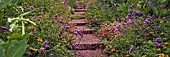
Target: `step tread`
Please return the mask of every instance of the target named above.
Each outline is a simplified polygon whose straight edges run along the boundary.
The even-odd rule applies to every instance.
[[[74,12],[84,12],[86,10],[84,9],[74,9]]]
[[[73,50],[77,55],[77,57],[109,57],[101,50]]]
[[[74,15],[84,15],[86,13],[84,12],[74,12],[73,16]]]
[[[72,43],[75,44],[99,44],[101,40],[97,37],[92,35],[93,34],[83,34],[83,35],[82,39],[81,36],[77,35],[79,36],[74,36],[74,40],[72,40]]]
[[[71,24],[77,24],[82,23],[86,23],[84,19],[75,19],[77,20],[72,20],[68,22]]]
[[[88,31],[95,31],[95,29],[94,28],[90,28],[86,26],[75,26],[75,27],[70,29],[70,31],[74,32],[72,31],[82,30],[83,32]]]

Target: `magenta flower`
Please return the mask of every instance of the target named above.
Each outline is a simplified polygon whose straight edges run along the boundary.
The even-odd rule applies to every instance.
[[[64,29],[65,30],[70,28],[70,26],[65,26]]]
[[[50,54],[50,56],[53,56],[55,54]]]
[[[160,27],[158,26],[154,26],[155,29],[158,29]]]
[[[145,21],[144,19],[144,24],[146,24],[150,21],[147,19]]]
[[[0,26],[0,29],[3,31],[1,32],[6,32],[8,29],[4,26]]]
[[[133,50],[133,47],[132,46],[129,50],[130,54]]]
[[[133,20],[129,19],[127,22],[127,24],[133,24]]]
[[[139,46],[137,46],[136,49],[137,51],[139,48]]]
[[[121,24],[117,24],[115,28],[115,29],[119,29],[120,25]]]
[[[48,45],[48,41],[44,41],[44,45]]]
[[[45,45],[45,49],[48,50],[50,49],[50,46],[49,45]]]
[[[83,32],[79,30],[76,31],[76,36],[81,35],[79,36],[83,37]]]
[[[144,3],[141,1],[138,3],[141,5]]]
[[[63,24],[66,23],[62,20],[58,20],[56,21]]]
[[[154,44],[158,47],[162,46],[163,43],[160,38],[156,38],[154,42]]]
[[[142,13],[141,11],[136,11],[135,13],[139,15],[143,14]]]
[[[133,4],[130,6],[131,9],[135,7],[137,5]]]
[[[30,10],[34,10],[34,7],[32,6],[30,6]]]

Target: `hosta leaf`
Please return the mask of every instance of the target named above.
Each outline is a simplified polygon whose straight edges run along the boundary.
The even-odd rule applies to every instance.
[[[22,57],[26,49],[27,45],[27,40],[25,39],[23,40],[22,40],[16,43],[10,43],[13,45],[10,45],[8,51],[7,49],[7,54],[4,56],[9,57]]]
[[[0,57],[4,57],[4,50],[1,46],[0,49]]]
[[[13,0],[0,0],[0,9],[4,7],[12,1]]]
[[[0,45],[4,43],[4,42],[1,38],[0,41]]]
[[[19,33],[15,33],[9,36],[8,37],[9,40],[11,40],[18,39],[16,40],[20,39],[24,39],[29,37],[29,35],[23,35]]]

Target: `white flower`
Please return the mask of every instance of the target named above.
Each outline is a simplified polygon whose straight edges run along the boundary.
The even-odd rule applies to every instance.
[[[8,18],[8,22],[11,22],[11,18]]]

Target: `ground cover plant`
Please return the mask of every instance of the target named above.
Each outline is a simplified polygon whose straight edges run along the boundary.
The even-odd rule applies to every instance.
[[[137,57],[142,57],[140,56],[147,57],[158,57],[156,56],[163,57],[168,57],[170,52],[169,51],[169,33],[169,15],[168,15],[170,11],[168,0],[160,1],[162,0],[154,1],[149,1],[143,0],[141,1],[137,0],[117,1],[117,2],[110,0],[106,0],[104,1],[98,1],[89,6],[90,9],[95,9],[93,10],[89,10],[89,14],[88,12],[87,16],[91,16],[88,19],[93,26],[99,27],[98,34],[97,32],[99,38],[100,37],[106,40],[101,41],[107,45],[107,48],[104,50],[109,53],[112,57],[121,56],[126,57],[124,56]]]

